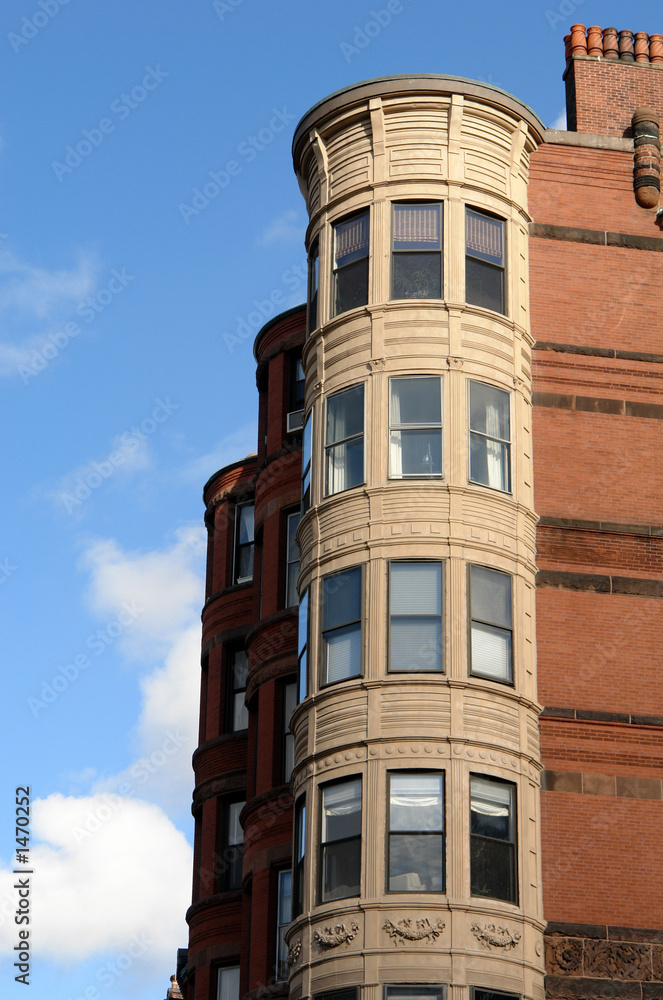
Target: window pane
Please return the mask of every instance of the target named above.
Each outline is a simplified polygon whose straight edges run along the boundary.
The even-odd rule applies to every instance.
[[[338,315],[351,309],[366,305],[368,298],[368,257],[364,258],[343,268],[336,273],[334,314]]]
[[[240,971],[239,967],[232,967],[228,968],[218,969],[217,1000],[239,1000],[239,979]]]
[[[412,617],[393,617],[390,626],[390,654],[389,667],[390,671],[438,671],[442,669],[442,631],[440,618]]]
[[[243,841],[243,831],[239,820],[240,814],[245,805],[244,801],[229,804],[227,816],[227,843],[231,845],[236,844],[241,844]]]
[[[243,691],[234,695],[233,702],[233,731],[236,732],[243,730],[248,729],[249,719],[248,709],[245,704],[245,692]]]
[[[292,874],[290,870],[279,872],[278,899],[278,923],[281,925],[289,923],[291,918],[291,896]]]
[[[512,665],[511,632],[473,621],[471,632],[471,657],[472,673],[507,681],[512,680]]]
[[[410,424],[419,425],[429,425],[441,422],[441,379],[437,377],[399,377],[390,379],[391,395],[391,421],[393,426],[401,426]]]
[[[359,384],[329,397],[327,403],[327,423],[326,444],[329,445],[357,434],[363,433],[364,407],[364,384]]]
[[[470,381],[470,428],[492,437],[506,441],[510,441],[510,421],[509,417],[510,401],[509,393],[492,386],[480,382]]]
[[[305,422],[303,433],[302,458],[302,467],[305,471],[310,464],[311,458],[312,421],[312,412],[311,412]]]
[[[329,844],[322,849],[322,901],[337,899],[360,894],[360,865],[361,843],[359,838],[337,844]]]
[[[369,236],[369,213],[365,212],[345,221],[339,222],[334,226],[335,240],[335,267],[341,267],[358,258],[368,254]]]
[[[471,777],[471,833],[506,840],[513,840],[512,819],[512,785],[476,776]]]
[[[408,614],[413,615],[440,614],[442,606],[442,568],[440,563],[412,562],[392,562],[390,566],[390,609],[392,614]]]
[[[515,852],[514,845],[472,836],[471,841],[471,894],[511,901],[515,901]]]
[[[443,891],[444,851],[444,838],[438,834],[423,834],[413,835],[392,834],[389,839],[389,888],[393,891]]]
[[[363,436],[350,441],[333,446],[327,450],[327,473],[326,477],[327,493],[331,495],[354,487],[364,482],[363,461]]]
[[[507,628],[511,628],[512,620],[511,595],[511,577],[505,573],[487,568],[473,565],[470,569],[472,618]]]
[[[323,629],[325,630],[351,622],[359,621],[361,613],[361,567],[355,567],[348,570],[323,578]]]
[[[440,206],[436,204],[394,204],[394,250],[423,249],[441,249],[440,236],[441,229],[440,222]]]
[[[418,253],[398,253],[393,255],[393,289],[392,298],[399,299],[441,298],[441,253]]]
[[[416,985],[410,986],[388,986],[386,989],[386,1000],[442,1000],[443,992],[440,987],[436,987]]]
[[[443,830],[443,776],[439,774],[390,774],[390,831],[419,831],[426,832]]]
[[[391,463],[390,474],[395,477],[402,476],[442,476],[442,442],[440,430],[414,430],[392,431],[390,438],[390,453]]]
[[[296,541],[296,533],[301,517],[301,512],[297,511],[288,515],[287,524],[287,560],[289,563],[294,562],[298,562],[299,558],[299,548]]]
[[[322,843],[361,835],[361,778],[356,778],[323,788],[322,803]]]
[[[284,781],[288,782],[290,780],[294,766],[294,736],[291,732],[285,735],[284,742]]]
[[[254,538],[254,505],[246,505],[239,508],[240,512],[239,541],[242,544],[253,542]]]
[[[494,489],[498,489],[508,493],[510,489],[509,446],[471,432],[470,439],[470,479],[475,482],[481,483]]]
[[[339,628],[325,634],[325,683],[332,683],[361,675],[361,626],[357,624]]]
[[[503,265],[503,230],[504,226],[503,221],[466,209],[466,243],[467,253],[497,265]]]
[[[246,684],[248,671],[248,657],[245,650],[235,650],[232,656],[233,686],[234,690],[242,689],[246,688]]]
[[[244,582],[253,578],[254,554],[254,549],[253,545],[245,545],[238,550],[238,563],[237,582]]]
[[[307,644],[308,590],[306,590],[302,597],[299,607],[298,624],[298,653],[301,654]]]

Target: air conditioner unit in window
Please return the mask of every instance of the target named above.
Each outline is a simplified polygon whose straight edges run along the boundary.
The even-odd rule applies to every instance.
[[[292,411],[287,414],[287,433],[294,433],[302,430],[304,422],[304,409],[299,409],[301,410]]]

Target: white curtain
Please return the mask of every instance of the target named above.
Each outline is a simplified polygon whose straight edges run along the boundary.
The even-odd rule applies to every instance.
[[[486,442],[486,450],[488,485],[492,488],[505,490],[505,471],[503,467],[503,445],[498,441],[489,439],[500,437],[500,416],[498,407],[487,403],[486,410],[486,432],[489,438]]]
[[[392,430],[390,434],[390,475],[394,477],[402,477],[402,436],[400,431],[396,430]],[[398,390],[398,383],[394,378],[390,382],[391,389],[390,412],[390,420],[392,427],[400,425],[401,421],[401,413],[400,396]]]

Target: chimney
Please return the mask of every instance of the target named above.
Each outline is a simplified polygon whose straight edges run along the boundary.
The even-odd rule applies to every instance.
[[[566,56],[565,80],[568,130],[623,138],[633,136],[632,117],[635,111],[643,106],[654,109],[660,121],[663,117],[663,34],[635,33],[628,29],[604,28],[575,24],[565,38]]]

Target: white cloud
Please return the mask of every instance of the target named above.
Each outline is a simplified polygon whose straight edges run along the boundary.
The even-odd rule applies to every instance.
[[[14,309],[41,319],[49,317],[64,307],[69,307],[80,302],[93,290],[96,276],[96,264],[89,255],[81,254],[77,265],[74,269],[52,271],[24,263],[12,251],[6,250],[0,253],[0,311]]]
[[[287,242],[297,240],[303,243],[305,231],[304,226],[298,222],[298,211],[288,210],[271,220],[258,237],[256,241],[259,246],[266,247],[277,242]]]
[[[563,108],[559,113],[553,122],[549,127],[555,130],[567,130],[567,125],[566,108]]]
[[[189,462],[182,470],[180,474],[181,478],[184,482],[205,483],[213,474],[226,465],[239,460],[255,452],[257,433],[256,423],[250,423],[227,435],[218,442],[211,451]]]
[[[30,855],[33,872],[32,898],[33,928],[40,955],[62,962],[83,960],[110,951],[124,951],[136,937],[144,946],[136,961],[171,966],[176,949],[187,938],[184,917],[190,898],[192,854],[185,837],[156,805],[106,793],[80,798],[55,794],[33,802],[32,818],[34,841]],[[0,940],[11,954],[16,935],[12,909],[17,905],[11,871],[0,872]]]
[[[89,461],[64,476],[53,490],[47,491],[49,498],[59,507],[63,507],[68,513],[79,515],[83,512],[85,501],[94,495],[95,490],[103,486],[109,479],[127,479],[137,472],[147,469],[152,464],[146,437],[129,432],[125,432],[115,437],[107,454],[98,459]]]

